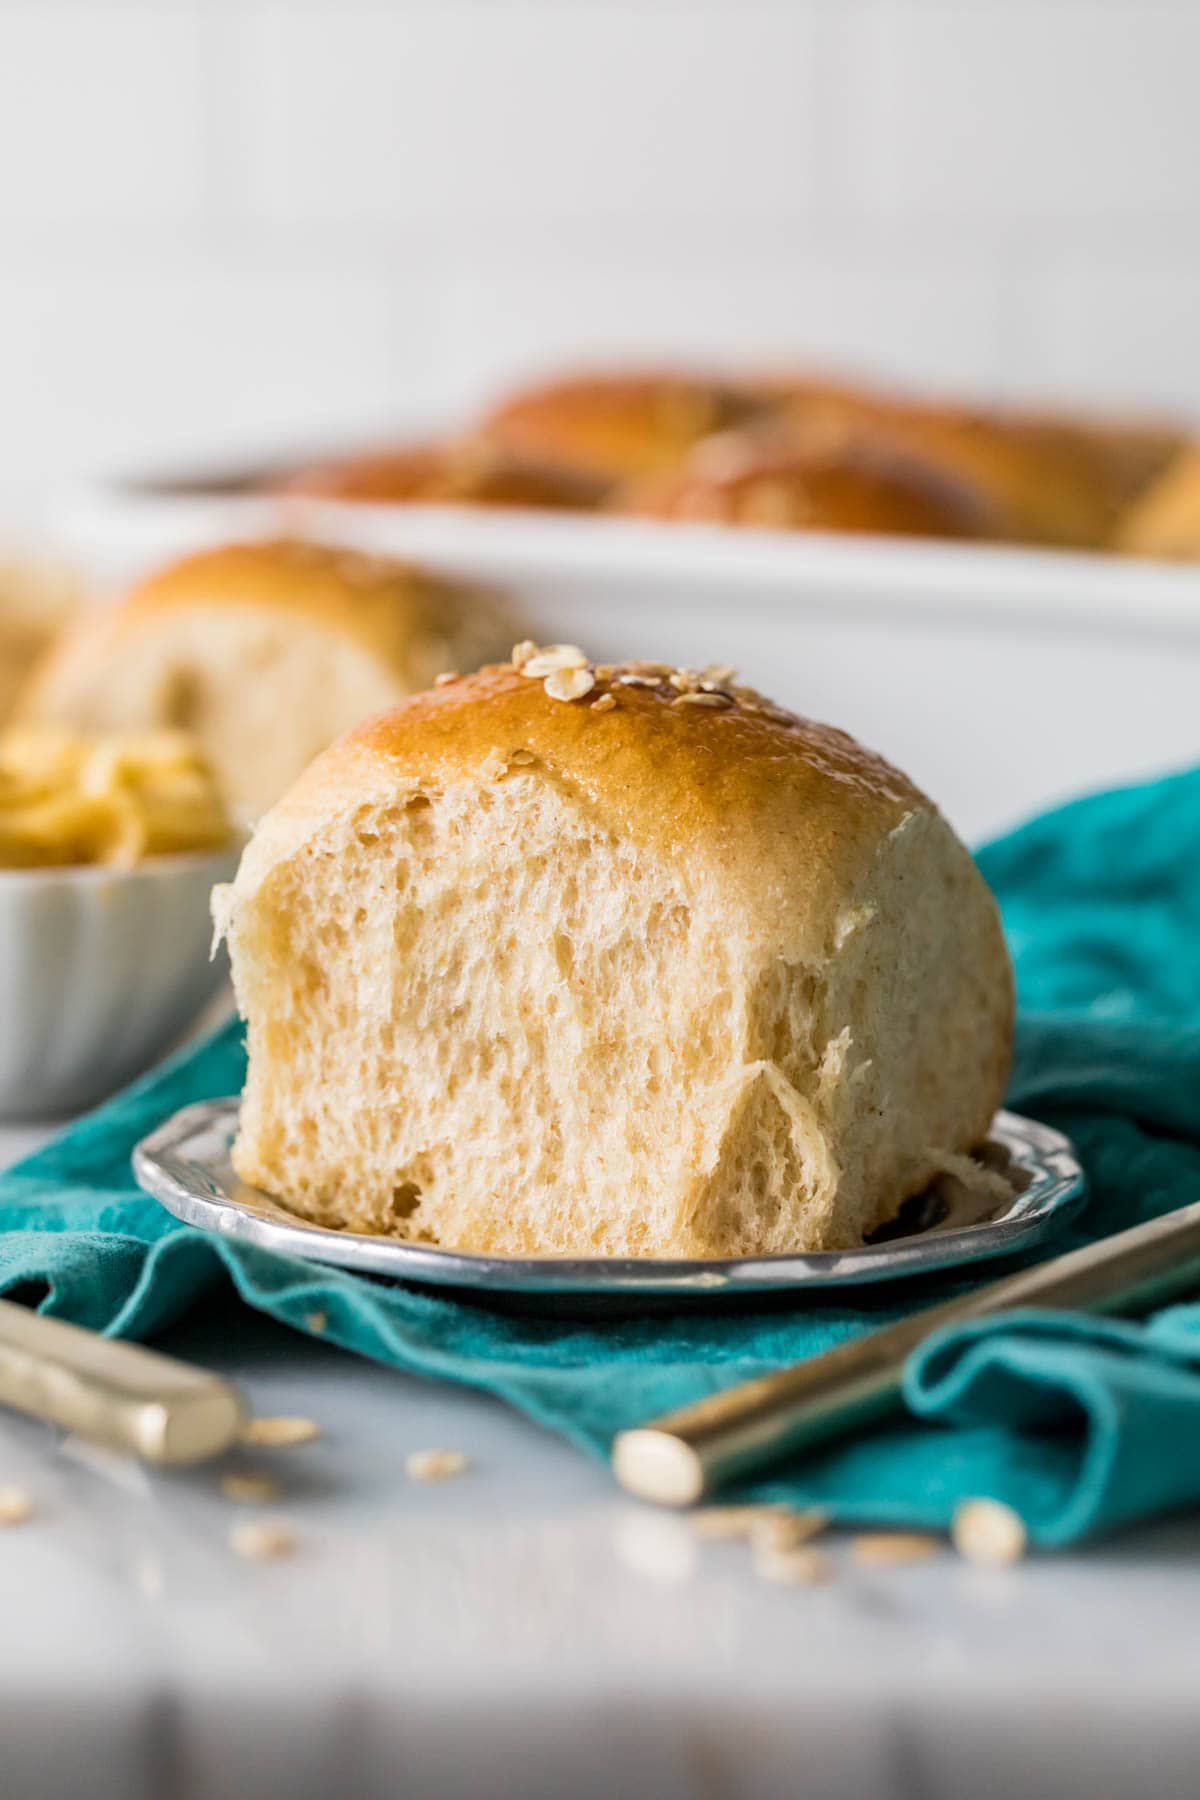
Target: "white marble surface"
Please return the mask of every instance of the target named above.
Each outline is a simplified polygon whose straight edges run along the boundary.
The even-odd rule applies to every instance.
[[[376,1795],[520,1797],[639,1795],[665,1800],[754,1800],[802,1794],[852,1800],[1195,1799],[1200,1758],[1200,1520],[1174,1522],[1095,1551],[983,1573],[946,1554],[925,1565],[865,1572],[835,1549],[836,1578],[820,1589],[765,1586],[737,1545],[699,1545],[682,1521],[622,1500],[604,1470],[494,1401],[378,1368],[260,1321],[230,1360],[228,1300],[219,1299],[163,1346],[231,1372],[259,1412],[302,1412],[323,1424],[319,1443],[239,1458],[278,1474],[298,1549],[290,1561],[254,1565],[232,1555],[227,1536],[238,1510],[218,1492],[216,1470],[163,1475],[66,1443],[29,1421],[0,1414],[0,1481],[29,1489],[37,1517],[0,1535],[0,1793],[4,1800],[183,1800],[285,1794],[304,1800]],[[425,1487],[405,1479],[406,1453],[437,1444],[467,1451],[472,1468],[457,1481]],[[34,1135],[0,1134],[10,1156]]]

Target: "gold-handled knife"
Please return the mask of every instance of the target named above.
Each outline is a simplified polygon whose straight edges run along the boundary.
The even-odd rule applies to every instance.
[[[0,1403],[65,1428],[91,1440],[161,1465],[185,1465],[218,1455],[234,1442],[247,1413],[236,1390],[217,1375],[133,1343],[104,1338],[88,1330],[0,1299]]]
[[[903,1370],[908,1355],[937,1329],[985,1315],[1026,1307],[1046,1307],[1095,1313],[1137,1314],[1200,1290],[1200,1206],[1198,1202],[1031,1268],[955,1300],[930,1308],[801,1363],[728,1389],[617,1435],[612,1466],[621,1485],[639,1497],[671,1505],[691,1505],[730,1477],[747,1473],[779,1457],[873,1422],[900,1407]]]

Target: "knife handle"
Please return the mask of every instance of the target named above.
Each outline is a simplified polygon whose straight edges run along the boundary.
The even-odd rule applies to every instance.
[[[847,1342],[806,1361],[729,1388],[617,1435],[613,1448],[613,1469],[621,1485],[639,1497],[673,1505],[691,1505],[724,1481],[799,1450],[872,1423],[900,1409],[903,1372],[908,1355],[935,1331],[970,1319],[1026,1307],[1048,1307],[1099,1314],[1143,1312],[1200,1290],[1200,1203],[1193,1203]]]
[[[99,1443],[159,1465],[187,1465],[218,1455],[235,1441],[246,1414],[236,1389],[216,1375],[133,1343],[105,1338],[89,1330],[0,1299],[0,1403]]]

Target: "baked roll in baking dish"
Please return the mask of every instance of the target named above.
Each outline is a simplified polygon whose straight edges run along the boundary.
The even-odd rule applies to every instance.
[[[610,484],[672,468],[690,447],[709,434],[734,425],[760,411],[758,402],[729,381],[681,372],[661,371],[582,373],[519,390],[486,411],[475,427],[478,438],[516,455],[536,459]]]
[[[712,1257],[854,1246],[985,1133],[1006,1086],[1013,992],[997,910],[973,860],[934,806],[904,776],[843,733],[784,712],[721,670],[693,671],[646,663],[594,667],[574,648],[520,646],[511,661],[415,697],[351,732],[318,759],[262,824],[217,906],[248,1031],[249,1068],[234,1159],[239,1175],[323,1223],[491,1253]]]
[[[722,433],[698,443],[674,470],[627,485],[612,498],[612,509],[651,518],[772,528],[947,538],[978,538],[995,534],[999,521],[987,497],[974,484],[898,445],[852,433],[817,431],[792,440],[783,432]]]
[[[987,509],[989,537],[1034,545],[1097,549],[1107,546],[1122,512],[1160,471],[1184,438],[1178,426],[1145,418],[1116,419],[1025,408],[966,405],[949,400],[926,399],[898,390],[832,382],[803,374],[762,379],[754,386],[765,415],[777,431],[795,433],[801,443],[839,437],[892,456],[906,454],[949,478],[972,486]],[[934,522],[929,535],[944,535]]]
[[[1200,446],[1190,445],[1179,453],[1124,517],[1116,541],[1117,548],[1133,554],[1185,561],[1200,560]]]

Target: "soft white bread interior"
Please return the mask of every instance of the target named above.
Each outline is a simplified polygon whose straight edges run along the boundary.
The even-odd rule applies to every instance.
[[[512,618],[493,596],[466,588],[404,563],[296,540],[232,544],[192,555],[155,575],[118,602],[65,635],[33,676],[17,707],[21,719],[85,729],[183,728],[199,739],[234,807],[256,818],[281,795],[314,755],[356,721],[431,683],[441,670],[475,666],[511,642]]]
[[[262,824],[217,906],[248,1031],[249,1071],[234,1159],[238,1173],[317,1221],[487,1252],[706,1257],[853,1246],[986,1132],[1007,1083],[1012,1011],[1010,968],[995,905],[969,854],[933,805],[900,774],[842,733],[784,713],[722,672],[671,671],[660,665],[555,669],[522,647],[509,663],[411,699],[329,748]]]

